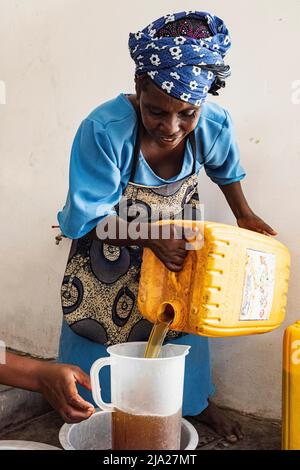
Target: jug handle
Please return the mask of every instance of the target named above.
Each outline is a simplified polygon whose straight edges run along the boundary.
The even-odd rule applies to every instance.
[[[100,370],[102,367],[111,365],[111,357],[104,357],[106,358],[101,358],[94,362],[91,368],[90,375],[93,399],[100,409],[107,411],[114,411],[114,407],[112,403],[107,403],[102,400],[101,393],[101,389],[99,375]]]
[[[169,271],[168,276],[169,274],[169,279],[171,282],[177,293],[180,293],[181,289],[181,286],[178,280],[177,274],[178,273]]]

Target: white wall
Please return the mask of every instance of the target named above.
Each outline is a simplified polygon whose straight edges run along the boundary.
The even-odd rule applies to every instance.
[[[300,105],[292,104],[292,82],[300,79],[298,55],[300,3],[296,0],[260,0],[164,1],[117,0],[111,5],[99,0],[0,0],[0,80],[6,84],[6,104],[0,104],[1,210],[1,272],[0,337],[11,347],[50,358],[56,355],[61,317],[59,290],[69,246],[67,241],[57,247],[50,226],[56,222],[56,213],[62,207],[67,192],[69,153],[74,134],[81,120],[97,105],[123,91],[133,91],[133,68],[127,47],[128,33],[144,26],[157,17],[168,12],[193,9],[209,10],[223,18],[231,31],[233,47],[227,59],[234,71],[227,88],[217,100],[230,111],[234,120],[243,164],[248,172],[244,184],[245,191],[252,208],[279,232],[279,239],[288,245],[292,254],[292,268],[286,324],[275,332],[260,336],[214,340],[212,344],[215,381],[218,387],[217,400],[224,405],[275,418],[280,416],[281,372],[281,344],[284,327],[298,318],[300,298],[298,289],[300,249],[298,245],[299,223],[298,215],[300,154],[299,119]],[[201,195],[206,207],[207,219],[235,223],[218,187],[201,175]]]

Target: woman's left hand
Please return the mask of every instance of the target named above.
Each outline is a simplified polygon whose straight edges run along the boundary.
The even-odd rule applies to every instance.
[[[277,232],[273,229],[260,218],[254,214],[253,213],[248,215],[237,218],[237,223],[240,228],[242,228],[254,231],[265,235],[272,236],[276,236]]]

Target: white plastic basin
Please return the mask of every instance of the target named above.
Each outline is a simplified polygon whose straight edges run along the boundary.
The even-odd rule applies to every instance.
[[[111,450],[111,411],[98,411],[87,420],[81,422],[76,424],[64,424],[60,430],[59,435],[60,442],[63,448],[67,450]],[[181,450],[192,450],[196,449],[198,442],[198,434],[194,426],[186,420],[182,418],[181,435]]]
[[[0,450],[62,450],[57,447],[42,443],[32,441],[12,440],[4,440],[0,441]]]

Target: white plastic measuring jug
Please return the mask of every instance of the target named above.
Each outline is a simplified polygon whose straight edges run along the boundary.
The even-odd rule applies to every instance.
[[[163,346],[159,358],[144,358],[147,342],[129,342],[111,346],[107,350],[111,357],[100,358],[91,366],[91,379],[93,399],[101,409],[112,411],[112,450],[176,450],[180,449],[181,414],[183,393],[185,358],[189,351],[190,346],[169,344]],[[111,395],[112,403],[104,403],[101,396],[101,385],[99,381],[99,372],[101,368],[108,365],[111,367]]]

